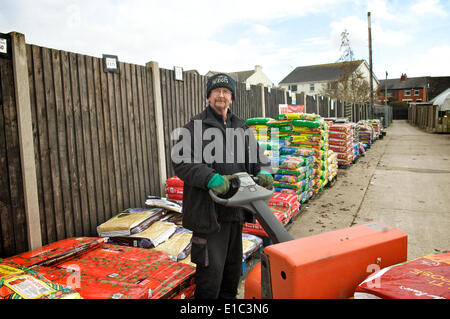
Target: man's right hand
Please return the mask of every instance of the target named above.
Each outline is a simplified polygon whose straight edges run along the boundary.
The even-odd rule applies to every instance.
[[[208,184],[208,188],[210,188],[217,195],[222,195],[227,193],[230,187],[229,180],[231,177],[231,175],[223,175],[223,176],[217,173],[216,172],[211,179]]]

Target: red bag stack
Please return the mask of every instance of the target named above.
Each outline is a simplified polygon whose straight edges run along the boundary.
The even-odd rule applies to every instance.
[[[345,123],[335,123],[329,126],[329,149],[333,150],[337,155],[338,161],[338,165],[343,166],[347,166],[351,164],[355,157],[353,143],[353,130],[351,124]]]
[[[301,205],[296,194],[280,192],[274,192],[273,196],[269,201],[269,207],[272,211],[274,215],[280,222],[283,226],[287,225],[292,218],[298,213]],[[268,234],[264,230],[258,221],[255,223],[245,223],[243,230],[244,233],[252,234],[258,236],[264,237],[268,237]]]
[[[168,199],[178,201],[182,201],[183,199],[183,191],[184,183],[179,177],[175,176],[174,176],[167,179],[165,188],[166,196]]]

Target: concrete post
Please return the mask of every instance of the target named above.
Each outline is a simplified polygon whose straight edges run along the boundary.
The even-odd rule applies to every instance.
[[[316,114],[320,115],[318,114],[320,114],[319,102],[320,104],[319,99],[319,95],[316,94],[315,96],[316,100]]]
[[[11,32],[12,59],[13,63],[13,71],[15,90],[15,99],[16,103],[20,150],[22,171],[25,210],[26,216],[28,240],[28,245],[29,249],[34,249],[42,246],[40,215],[37,185],[35,157],[31,111],[30,94],[25,36],[21,33]]]
[[[146,67],[153,69],[152,70],[152,78],[154,98],[155,111],[156,131],[157,142],[158,162],[160,181],[160,196],[164,196],[165,190],[165,182],[167,178],[166,165],[166,160],[164,139],[163,120],[162,100],[161,89],[161,84],[159,67],[158,62],[153,61],[146,63]]]
[[[265,95],[264,84],[260,84],[261,90],[261,99],[262,103],[261,107],[262,113],[262,117],[265,117],[266,112],[265,111]]]

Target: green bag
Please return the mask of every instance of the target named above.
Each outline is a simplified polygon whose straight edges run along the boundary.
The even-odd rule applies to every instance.
[[[249,125],[266,125],[268,121],[273,121],[273,118],[267,118],[260,117],[256,118],[251,118],[246,120],[246,124]]]
[[[297,126],[301,126],[312,127],[316,128],[321,126],[321,121],[317,121],[301,120],[292,120],[292,125]]]

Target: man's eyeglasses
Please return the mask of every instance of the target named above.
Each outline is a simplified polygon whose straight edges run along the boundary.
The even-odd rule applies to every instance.
[[[224,96],[229,96],[233,93],[228,89],[223,89],[217,88],[219,89],[215,89],[211,91],[211,93],[217,96],[220,96],[222,94]]]

